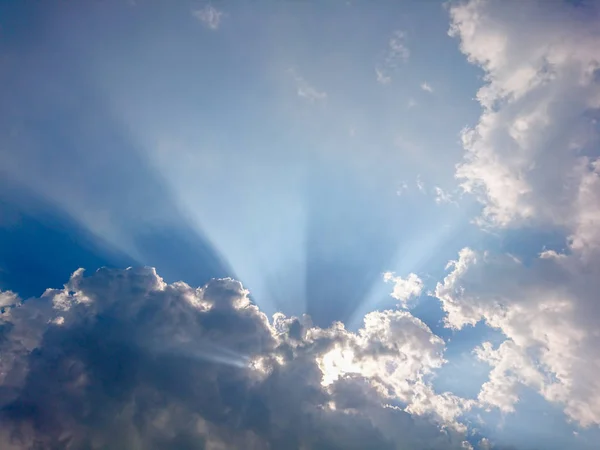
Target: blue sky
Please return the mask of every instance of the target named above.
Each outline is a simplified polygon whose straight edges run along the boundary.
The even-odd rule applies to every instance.
[[[125,304],[140,305],[139,330],[145,330],[145,318],[167,314],[150,300],[174,292],[169,305],[197,295],[197,324],[164,321],[200,343],[226,356],[211,359],[213,365],[259,361],[269,367],[256,397],[264,409],[260,425],[248,422],[246,409],[228,406],[238,414],[235,439],[257,439],[256,448],[283,444],[295,448],[351,448],[329,436],[336,427],[353,428],[330,404],[351,404],[359,389],[371,401],[349,409],[376,428],[363,434],[373,448],[400,448],[394,421],[423,421],[423,430],[404,437],[407,442],[439,448],[590,448],[600,436],[600,388],[592,372],[598,364],[595,297],[600,238],[596,231],[600,215],[599,115],[600,107],[600,36],[594,22],[600,13],[594,2],[524,2],[515,6],[489,0],[455,2],[411,1],[377,5],[366,2],[181,2],[114,0],[105,2],[2,3],[0,12],[0,298],[6,330],[30,330],[27,305],[44,311],[57,326],[36,334],[37,348],[66,353],[99,371],[102,363],[84,358],[85,350],[67,345],[70,333],[85,333],[77,320],[88,314],[104,327],[138,327]],[[308,439],[306,428],[289,430],[271,418],[279,406],[264,394],[295,379],[292,370],[305,374],[301,385],[316,395],[315,411],[327,410],[330,427],[312,431],[323,442]],[[1,369],[14,396],[0,402],[7,418],[40,388],[32,382],[19,385],[16,364]],[[216,279],[239,279],[260,311],[250,326],[238,316],[246,294],[239,290],[226,318],[218,305],[234,291]],[[192,411],[208,427],[198,439],[206,449],[231,426],[218,412]],[[133,339],[145,355],[188,354],[176,341],[156,347],[131,330],[114,336]],[[63,426],[74,447],[88,444],[70,424],[82,419],[65,406]],[[217,373],[231,396],[253,384],[227,372]],[[156,437],[139,428],[122,441],[161,448]],[[238,347],[257,330],[266,333],[258,350]],[[12,355],[23,331],[12,331],[5,352]],[[44,446],[57,438],[39,428],[35,430]],[[169,374],[145,380],[159,391]],[[46,364],[25,356],[29,374]],[[97,424],[102,443],[114,425]],[[76,269],[84,268],[90,281],[77,275],[60,291]],[[186,295],[180,281],[202,289]],[[276,433],[289,433],[296,441],[277,441]],[[227,448],[240,445],[220,437]],[[414,364],[399,362],[420,354]],[[140,356],[147,371],[154,366]],[[94,272],[104,266],[117,272]]]

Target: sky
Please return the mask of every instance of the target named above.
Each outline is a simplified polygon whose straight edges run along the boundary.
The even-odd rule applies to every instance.
[[[378,2],[356,1],[212,1],[121,0],[49,2],[0,1],[0,448],[5,449],[341,449],[592,450],[600,440],[600,302],[600,3],[594,0],[508,1],[479,0]]]

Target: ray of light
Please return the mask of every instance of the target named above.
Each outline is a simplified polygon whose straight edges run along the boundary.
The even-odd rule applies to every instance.
[[[446,243],[464,230],[466,212],[461,212],[454,215],[451,221],[441,224],[437,224],[429,229],[416,230],[410,239],[405,239],[399,246],[394,258],[390,263],[390,270],[394,272],[399,276],[405,277],[412,273],[420,274],[429,267],[438,256],[439,249]],[[372,286],[364,300],[357,308],[348,324],[350,330],[360,327],[363,318],[367,313],[376,309],[381,305],[383,299],[387,299],[392,289],[390,285],[384,283],[381,276]]]

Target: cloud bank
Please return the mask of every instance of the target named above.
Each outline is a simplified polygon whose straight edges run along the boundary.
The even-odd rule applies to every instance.
[[[276,314],[271,321],[248,299],[248,291],[233,279],[215,279],[197,290],[182,282],[166,284],[152,268],[124,269],[101,269],[86,278],[82,269],[75,272],[63,289],[48,289],[41,297],[24,301],[0,315],[0,446],[4,449],[45,448],[145,448],[217,449],[228,448],[384,449],[463,448],[464,436],[456,419],[466,404],[450,394],[435,395],[426,376],[443,363],[444,344],[426,325],[406,311],[391,310],[369,313],[358,333],[348,332],[340,322],[326,329],[311,326],[309,317],[294,318]]]
[[[542,230],[560,230],[565,237],[564,249],[538,249],[539,256],[527,264],[513,256],[462,249],[457,260],[449,264],[450,274],[436,287],[436,296],[441,299],[448,326],[457,329],[482,321],[503,332],[507,339],[497,348],[486,342],[476,350],[477,356],[492,367],[489,379],[481,389],[478,401],[506,412],[514,411],[519,398],[519,387],[524,385],[534,389],[549,401],[562,405],[567,416],[583,427],[600,424],[600,381],[596,375],[600,367],[600,346],[598,293],[600,289],[600,167],[599,155],[600,79],[600,30],[597,26],[600,14],[597,3],[538,2],[534,1],[509,3],[476,0],[451,7],[451,34],[460,40],[461,49],[470,61],[485,70],[485,83],[476,96],[483,110],[476,127],[463,131],[463,142],[466,154],[456,173],[465,191],[475,194],[483,206],[480,223],[493,228],[537,227]]]

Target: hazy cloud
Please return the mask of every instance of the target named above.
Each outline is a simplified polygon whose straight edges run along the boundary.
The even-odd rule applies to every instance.
[[[452,194],[443,190],[441,187],[435,185],[434,190],[435,198],[435,202],[438,204],[451,203],[456,203]]]
[[[223,12],[217,9],[211,5],[206,5],[199,9],[192,11],[192,15],[205,25],[207,27],[212,30],[217,30],[220,26],[223,15]]]
[[[410,55],[410,51],[406,44],[406,34],[400,30],[396,30],[392,34],[388,41],[387,49],[383,53],[380,63],[375,68],[377,81],[382,84],[387,84],[391,82],[393,73],[398,69],[400,65],[407,62]]]
[[[431,93],[435,92],[434,91],[432,87],[426,82],[424,82],[420,84],[420,88],[424,91]]]
[[[295,72],[292,68],[289,72],[290,72],[295,82],[296,86],[296,91],[298,96],[312,103],[326,100],[327,96],[327,92],[319,90],[309,83],[301,76]]]

